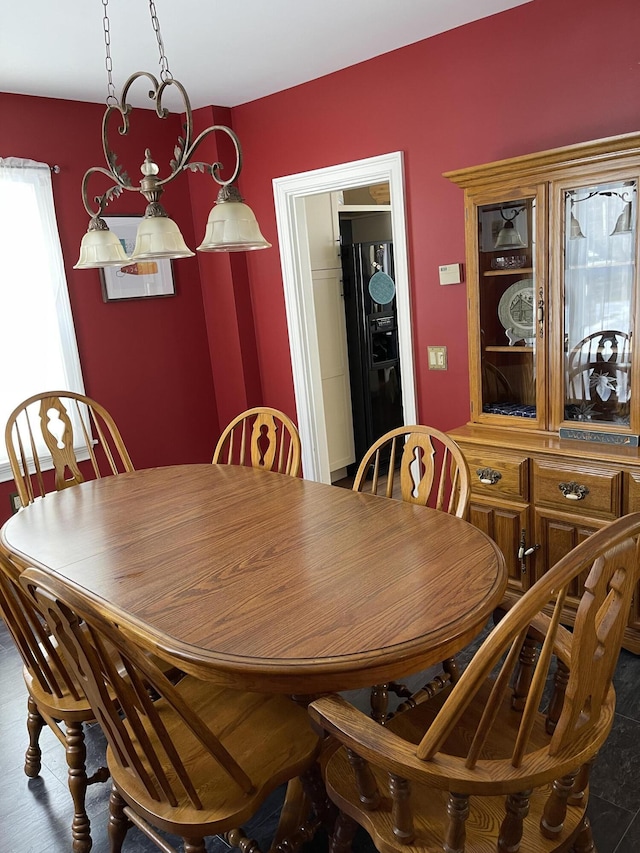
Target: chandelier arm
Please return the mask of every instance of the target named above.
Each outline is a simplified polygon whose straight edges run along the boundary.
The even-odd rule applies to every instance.
[[[155,102],[155,111],[159,118],[166,118],[169,114],[169,110],[162,106],[162,97],[168,86],[175,86],[182,97],[186,119],[184,126],[184,136],[179,136],[174,151],[175,159],[170,161],[171,173],[163,178],[155,177],[155,188],[161,188],[171,182],[186,168],[198,169],[208,172],[219,186],[226,187],[235,182],[242,168],[242,154],[239,139],[232,129],[224,125],[212,125],[201,132],[193,142],[193,115],[189,97],[183,85],[177,80],[171,77],[160,83],[154,75],[145,71],[139,71],[131,75],[124,85],[119,101],[115,104],[109,104],[103,116],[102,131],[103,152],[111,175],[123,189],[133,189],[129,176],[117,163],[117,155],[111,148],[108,141],[108,128],[112,112],[119,112],[122,122],[118,129],[119,135],[128,135],[132,108],[127,102],[128,93],[132,85],[140,78],[147,78],[153,87],[148,92],[149,99]],[[219,174],[223,165],[219,162],[190,164],[190,160],[202,141],[217,130],[226,133],[232,141],[236,158],[236,162],[231,176],[223,181]]]
[[[207,128],[200,133],[191,146],[185,153],[184,164],[182,168],[187,167],[192,156],[202,141],[209,135],[217,131],[221,131],[227,134],[231,139],[233,143],[236,157],[236,165],[230,178],[226,180],[222,180],[219,176],[219,172],[223,164],[219,162],[214,162],[213,164],[199,163],[190,164],[190,168],[203,167],[221,187],[226,187],[234,183],[239,175],[242,168],[242,151],[238,137],[232,129],[224,125],[214,125]]]
[[[133,109],[127,102],[129,89],[139,78],[146,77],[154,87],[148,91],[148,96],[155,104],[155,112],[161,120],[169,116],[169,110],[162,105],[162,98],[165,91],[169,86],[175,86],[181,95],[186,121],[183,126],[184,135],[178,137],[174,153],[175,158],[170,161],[171,173],[164,178],[155,177],[154,187],[160,188],[174,180],[184,169],[195,147],[191,145],[193,122],[192,110],[188,94],[182,84],[172,77],[160,83],[154,75],[145,71],[139,71],[130,76],[124,85],[120,99],[117,103],[108,105],[103,118],[102,133],[103,150],[106,162],[113,176],[124,189],[132,189],[129,177],[117,164],[117,156],[110,146],[108,139],[108,128],[112,112],[117,111],[123,121],[118,129],[119,135],[128,135],[130,122],[129,117]]]
[[[121,194],[123,190],[138,191],[138,188],[122,183],[119,179],[118,175],[109,169],[103,167],[95,166],[88,169],[83,176],[81,191],[84,208],[91,218],[99,217],[112,199],[117,197]],[[108,188],[102,195],[93,197],[93,200],[97,206],[97,211],[93,210],[89,202],[88,183],[92,175],[97,173],[102,174],[108,178],[117,181],[115,185]]]

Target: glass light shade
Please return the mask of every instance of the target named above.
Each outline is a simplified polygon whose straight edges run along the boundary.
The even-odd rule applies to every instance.
[[[569,239],[584,239],[585,237],[584,232],[583,234],[579,221],[571,211],[570,220],[569,235]]]
[[[209,215],[205,234],[202,244],[196,248],[200,251],[211,252],[224,252],[258,250],[271,247],[271,245],[262,235],[254,213],[249,206],[239,201],[228,200],[218,203],[213,207]]]
[[[107,229],[102,230],[90,230],[82,237],[79,259],[73,269],[89,269],[115,266],[120,267],[130,262],[130,258],[126,255],[121,242],[115,234]]]
[[[618,217],[615,226],[610,236],[615,236],[613,235],[628,233],[632,231],[632,206],[631,202],[626,202],[623,211]]]
[[[508,219],[498,233],[495,243],[495,249],[507,249],[524,248],[525,244],[522,239],[513,222]]]
[[[131,261],[137,261],[181,258],[194,256],[194,252],[189,249],[184,240],[178,227],[174,221],[164,216],[144,217],[138,228],[134,249],[131,257]]]

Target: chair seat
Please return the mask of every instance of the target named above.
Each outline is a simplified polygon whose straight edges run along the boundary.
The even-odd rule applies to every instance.
[[[387,728],[411,743],[418,744],[442,707],[452,689],[449,685],[434,697],[392,718],[387,724]],[[491,737],[483,745],[479,755],[480,759],[498,760],[507,759],[511,756],[521,722],[521,715],[513,709],[511,695],[505,695],[497,711],[496,723]],[[468,753],[469,747],[477,730],[494,682],[488,679],[479,689],[474,701],[465,708],[454,731],[444,742],[440,752],[449,755],[463,757]],[[546,717],[538,713],[534,718],[528,747],[531,751],[544,749],[549,745],[550,737],[545,728]]]
[[[94,722],[95,717],[90,705],[83,692],[82,687],[78,685],[72,674],[68,671],[62,675],[54,659],[47,653],[46,649],[40,646],[43,661],[47,664],[54,678],[59,690],[59,696],[45,689],[43,685],[27,666],[23,666],[23,678],[28,692],[36,703],[41,714],[50,716],[53,720],[71,720],[79,722]],[[181,672],[175,667],[154,656],[150,656],[169,679],[175,682],[182,676]],[[73,694],[66,683],[71,678],[75,688],[76,695]],[[50,637],[51,647],[57,650],[57,643],[54,637]]]
[[[184,760],[194,787],[201,799],[202,809],[196,809],[185,797],[174,807],[154,801],[132,773],[115,760],[111,747],[107,748],[107,762],[113,782],[123,799],[151,823],[171,832],[186,836],[222,833],[239,826],[253,815],[267,794],[289,779],[303,773],[319,752],[320,739],[311,726],[306,710],[284,696],[234,691],[185,676],[176,687],[185,702],[217,736],[224,747],[232,753],[253,782],[253,791],[244,794],[194,736],[185,737],[184,726],[165,700],[161,699],[154,704],[175,748]],[[259,748],[255,732],[268,732],[269,750]],[[157,731],[148,730],[148,735],[152,744],[162,753]],[[172,782],[176,775],[171,767],[164,766],[168,777]]]
[[[50,716],[54,721],[62,719],[66,721],[73,720],[79,722],[89,722],[95,718],[88,702],[80,690],[80,698],[74,697],[69,690],[64,687],[64,681],[60,678],[56,678],[61,689],[61,695],[57,696],[52,693],[46,691],[25,665],[23,671],[23,676],[27,690],[36,703],[41,714]],[[52,668],[55,673],[55,667]]]
[[[411,793],[415,838],[409,845],[394,837],[390,797],[385,797],[376,811],[365,811],[358,799],[357,791],[352,781],[352,772],[345,749],[339,749],[332,758],[326,771],[326,782],[329,795],[341,811],[353,818],[368,832],[378,851],[384,853],[442,853],[448,822],[448,791],[412,782]],[[531,794],[528,820],[525,821],[520,849],[523,853],[559,853],[570,848],[571,842],[580,828],[588,796],[588,789],[579,807],[568,807],[561,839],[547,839],[540,833],[539,825],[551,786],[538,788]],[[471,797],[469,803],[469,816],[465,822],[466,840],[465,850],[469,853],[496,853],[496,840],[505,815],[505,795]],[[388,775],[372,765],[372,768],[380,792],[388,788]]]
[[[382,853],[398,851],[421,853],[442,853],[442,840],[446,834],[449,817],[448,810],[449,792],[461,793],[462,783],[458,787],[452,779],[449,790],[412,780],[410,784],[415,837],[410,844],[394,839],[391,798],[383,795],[381,804],[373,812],[364,810],[353,782],[353,772],[346,749],[341,748],[334,751],[327,764],[325,776],[328,793],[339,809],[362,825]],[[520,850],[529,853],[555,853],[568,848],[575,834],[580,830],[588,797],[588,788],[577,807],[569,807],[560,838],[547,839],[540,833],[539,825],[552,786],[544,785],[535,789],[530,798],[528,819],[525,823]],[[469,803],[470,811],[465,824],[466,842],[465,850],[471,853],[496,853],[496,842],[505,814],[505,793],[492,796],[471,796]],[[453,688],[447,685],[440,693],[408,710],[401,712],[388,721],[386,728],[410,743],[418,744],[444,704]],[[481,760],[501,760],[511,756],[522,716],[513,709],[510,695],[506,695],[500,705],[492,735],[483,746],[479,756]],[[456,726],[455,731],[444,743],[439,755],[466,756],[489,697],[493,681],[487,680],[479,689],[473,702],[466,707]],[[546,716],[538,713],[534,719],[528,748],[533,751],[546,749],[551,739],[545,728]],[[389,777],[385,771],[370,764],[379,792],[388,791]]]

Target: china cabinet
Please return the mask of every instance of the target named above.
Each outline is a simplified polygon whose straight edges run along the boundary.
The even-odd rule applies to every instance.
[[[494,538],[504,552],[510,573],[509,597],[516,597],[577,543],[611,519],[640,508],[640,353],[633,345],[638,322],[638,251],[637,206],[640,177],[640,133],[590,142],[446,173],[465,193],[471,422],[451,432],[468,459],[473,481],[470,520]],[[640,595],[635,596],[624,645],[640,654]],[[564,617],[570,624],[581,588],[578,582],[569,597]]]

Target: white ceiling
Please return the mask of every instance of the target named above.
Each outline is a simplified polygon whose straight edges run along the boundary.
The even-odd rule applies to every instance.
[[[154,0],[171,73],[187,88],[194,109],[206,105],[234,106],[276,92],[464,24],[523,4],[532,0]],[[0,27],[0,91],[104,103],[107,91],[103,26],[103,0],[5,0]],[[117,96],[129,74],[142,69],[158,76],[158,48],[149,17],[148,0],[111,0],[109,7],[113,75]],[[131,104],[143,105],[147,89],[141,82],[132,91]]]

